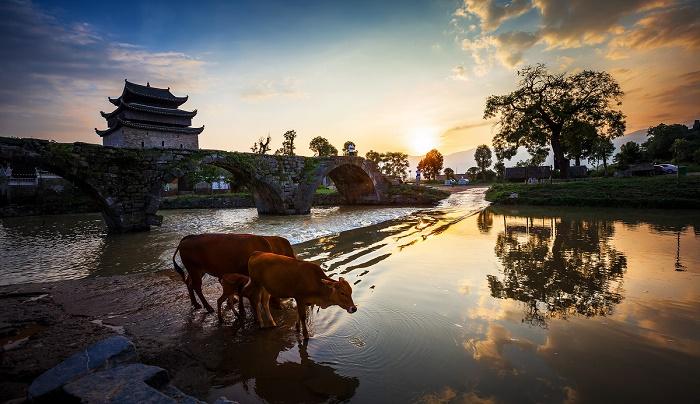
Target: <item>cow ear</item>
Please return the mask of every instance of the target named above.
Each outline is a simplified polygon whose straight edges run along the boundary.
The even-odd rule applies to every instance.
[[[339,280],[339,282],[342,282],[346,280],[342,277],[340,277]]]

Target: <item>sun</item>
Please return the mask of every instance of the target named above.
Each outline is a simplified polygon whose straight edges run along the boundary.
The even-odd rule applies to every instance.
[[[423,155],[432,149],[437,147],[439,142],[438,133],[438,129],[434,127],[416,127],[410,131],[408,137],[411,147],[411,153],[415,155]]]

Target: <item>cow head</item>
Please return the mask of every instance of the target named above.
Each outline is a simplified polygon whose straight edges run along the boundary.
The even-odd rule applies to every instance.
[[[323,283],[330,288],[329,305],[337,305],[341,307],[351,314],[357,311],[357,308],[354,303],[351,295],[352,293],[352,289],[349,283],[342,277],[337,281],[323,280]]]

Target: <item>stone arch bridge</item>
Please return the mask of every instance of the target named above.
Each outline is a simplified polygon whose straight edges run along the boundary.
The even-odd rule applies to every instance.
[[[349,204],[378,204],[386,202],[389,185],[375,164],[360,157],[323,157],[279,156],[211,150],[155,149],[132,149],[107,147],[84,143],[61,143],[29,138],[24,139],[0,137],[0,164],[18,160],[54,173],[72,182],[98,202],[110,232],[147,231],[151,225],[161,225],[162,218],[156,214],[160,204],[163,185],[203,164],[218,166],[228,171],[250,188],[259,213],[288,215],[309,213],[314,195],[324,176],[329,176]]]

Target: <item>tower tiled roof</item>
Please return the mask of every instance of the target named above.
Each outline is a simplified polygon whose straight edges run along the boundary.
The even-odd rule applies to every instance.
[[[163,89],[164,88],[151,87],[149,83],[145,86],[130,82],[125,79],[125,83],[122,95],[115,99],[109,97],[109,101],[118,106],[122,100],[130,98],[144,98],[175,104],[173,105],[178,106],[184,103],[188,100],[188,96],[178,97],[172,94],[169,88]],[[129,97],[130,95],[136,97]]]

